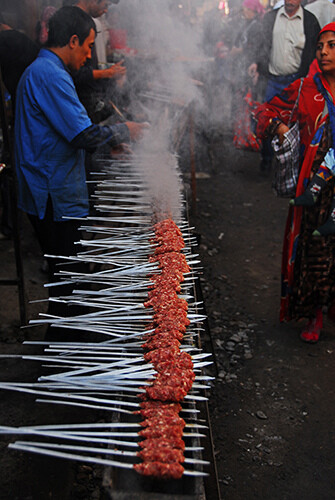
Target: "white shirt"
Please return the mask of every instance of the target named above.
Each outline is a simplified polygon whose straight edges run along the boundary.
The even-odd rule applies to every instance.
[[[320,25],[321,29],[327,24],[335,21],[335,5],[328,0],[316,0],[312,3],[308,4],[305,8],[315,15]]]
[[[93,18],[94,21],[96,26],[97,32],[97,34],[95,40],[95,45],[98,61],[99,64],[108,62],[107,61],[106,46],[107,42],[106,37],[106,30],[103,22],[98,18]]]
[[[304,31],[303,18],[304,14],[301,5],[298,10],[293,16],[289,17],[286,12],[284,7],[280,8],[277,13],[272,35],[272,45],[270,57],[269,68],[270,74],[277,76],[284,76],[293,74],[297,72],[301,64],[302,52],[304,48],[306,39]]]

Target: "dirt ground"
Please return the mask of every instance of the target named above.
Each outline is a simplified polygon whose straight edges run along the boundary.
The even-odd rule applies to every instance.
[[[235,151],[231,143],[231,136],[216,136],[210,151],[201,151],[197,159],[196,205],[191,212],[190,221],[195,227],[203,269],[201,276],[202,291],[215,354],[217,376],[211,390],[210,411],[221,496],[226,500],[292,500],[300,497],[306,500],[330,500],[335,498],[335,434],[333,428],[335,362],[335,331],[332,323],[326,323],[320,342],[312,347],[299,341],[299,326],[294,324],[280,325],[278,319],[280,288],[280,265],[282,237],[286,215],[287,201],[276,198],[272,193],[270,176],[259,175],[259,154]],[[7,448],[7,444],[14,441],[14,435],[0,439],[0,499],[24,500],[84,498],[100,499],[102,469],[22,454]],[[22,425],[61,420],[80,421],[79,413],[73,410],[37,405],[32,396],[0,391],[0,425]],[[2,286],[0,293],[0,354],[15,354],[23,351],[22,339],[36,340],[43,337],[43,329],[20,330],[16,288]],[[41,269],[42,258],[27,221],[22,219],[23,252],[27,298],[31,301],[47,296],[42,284],[46,278]],[[32,362],[0,358],[0,381],[30,380],[39,373],[39,367]],[[1,278],[12,277],[14,270],[12,241],[0,241]],[[45,307],[45,303],[28,304],[28,319],[34,318]],[[25,347],[24,352],[34,352],[37,348]],[[85,413],[88,422],[92,415]]]
[[[271,189],[271,176],[260,175],[258,154],[235,151],[227,140],[215,143],[213,167],[197,181],[197,212],[194,222],[201,239],[200,252],[203,265],[203,287],[205,304],[214,341],[219,376],[211,393],[210,406],[221,495],[225,500],[260,499],[292,500],[299,497],[309,500],[329,500],[335,497],[334,463],[335,453],[332,417],[334,413],[335,329],[332,323],[327,321],[320,341],[317,345],[307,345],[299,340],[299,324],[279,324],[278,317],[280,290],[280,267],[282,239],[287,210],[287,200],[275,198]]]

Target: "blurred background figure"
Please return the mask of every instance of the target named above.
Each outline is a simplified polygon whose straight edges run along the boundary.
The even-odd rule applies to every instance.
[[[213,56],[214,54],[215,48],[222,35],[223,27],[220,10],[218,8],[218,1],[207,2],[204,7],[204,12],[202,18],[202,24],[203,36],[202,40],[203,46],[203,50],[206,55]]]
[[[232,59],[232,64],[234,68],[234,82],[237,89],[235,95],[237,98],[241,97],[241,93],[244,95],[250,88],[253,99],[259,99],[259,90],[261,79],[252,77],[248,73],[248,69],[250,65],[257,57],[257,52],[262,42],[262,21],[265,10],[259,0],[244,0],[242,4],[242,10],[243,24],[240,30],[235,37],[234,44],[231,50],[230,55]]]
[[[105,13],[99,18],[94,18],[95,26],[96,24],[97,34],[95,42],[95,47],[97,56],[98,64],[98,69],[102,69],[106,68],[107,60],[107,52],[108,34],[108,30],[105,23]]]
[[[5,89],[7,119],[9,127],[9,144],[4,144],[1,150],[1,163],[8,165],[0,174],[0,192],[2,209],[0,227],[0,239],[12,237],[12,222],[11,185],[12,181],[11,148],[14,120],[14,114],[17,86],[21,76],[28,65],[32,63],[37,56],[39,51],[39,46],[26,35],[18,30],[13,29],[5,23],[3,17],[0,26],[0,64],[2,79]]]
[[[42,13],[41,18],[37,23],[36,28],[36,42],[41,46],[42,46],[47,42],[48,36],[48,24],[50,19],[57,9],[55,7],[51,6],[46,6],[48,7],[45,7]]]
[[[321,28],[322,28],[327,24],[335,21],[335,5],[329,0],[311,0],[305,7],[308,11],[312,13],[317,18]]]
[[[335,21],[335,5],[329,0],[312,0],[306,5],[306,9],[313,13],[318,20],[321,28],[330,23]],[[316,57],[311,64],[308,75],[312,76],[321,71],[319,67]]]
[[[122,61],[103,69],[99,68],[99,64],[96,45],[94,45],[92,51],[92,56],[81,69],[73,74],[74,81],[79,98],[83,104],[89,116],[94,123],[98,123],[110,117],[114,112],[114,108],[110,104],[110,99],[118,101],[122,99],[122,91],[120,90],[124,84],[124,78],[126,74],[126,69]],[[72,4],[83,10],[92,17],[94,22],[106,13],[110,2],[106,0],[77,0]],[[98,42],[101,51],[106,50],[103,38]],[[102,37],[101,32],[98,36]]]

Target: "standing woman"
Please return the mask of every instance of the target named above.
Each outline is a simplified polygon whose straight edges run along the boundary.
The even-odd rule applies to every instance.
[[[307,319],[307,323],[300,336],[303,341],[313,343],[318,342],[323,323],[323,312],[327,309],[329,316],[334,311],[335,289],[335,217],[335,178],[335,159],[334,155],[335,137],[335,23],[330,23],[320,31],[317,44],[316,55],[321,72],[304,79],[298,104],[293,120],[299,122],[301,145],[301,166],[295,199],[291,201],[285,231],[282,261],[282,289],[280,321]],[[257,109],[257,133],[262,139],[276,135],[283,141],[284,135],[288,130],[287,123],[298,96],[300,80],[296,80],[280,94]]]

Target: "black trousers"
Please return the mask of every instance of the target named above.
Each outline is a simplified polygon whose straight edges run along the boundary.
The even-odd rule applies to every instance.
[[[75,243],[81,238],[81,234],[78,230],[81,221],[72,220],[56,221],[53,220],[53,208],[51,199],[49,196],[45,217],[41,220],[36,216],[28,215],[36,234],[43,253],[46,254],[60,256],[71,256],[77,254],[79,247]],[[69,263],[65,260],[57,258],[51,258],[47,258],[49,269],[49,282],[59,282],[62,278],[56,274],[62,270],[67,271],[84,272],[88,272],[89,266],[85,263]],[[73,305],[70,306],[62,303],[49,302],[48,314],[65,317],[81,315],[88,312],[85,308]],[[46,340],[64,341],[65,340],[76,340],[80,341],[80,337],[75,330],[71,330],[62,328],[49,327],[46,336]],[[75,286],[75,284],[48,287],[50,297],[66,296],[71,294]]]

